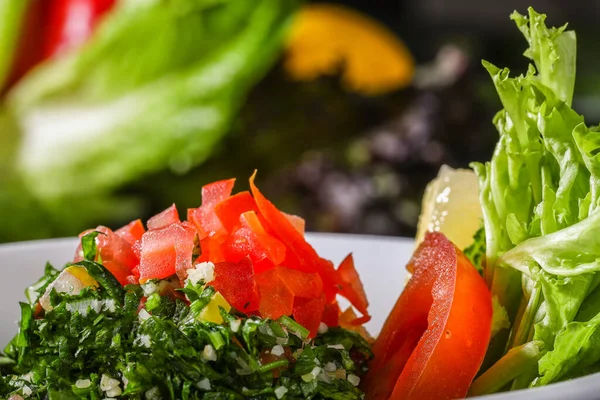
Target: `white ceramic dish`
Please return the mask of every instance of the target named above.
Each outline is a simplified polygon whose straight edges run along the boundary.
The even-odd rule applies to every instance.
[[[327,234],[309,234],[308,239],[321,255],[338,263],[351,251],[354,255],[356,266],[362,278],[370,303],[370,308],[373,318],[366,326],[372,334],[377,334],[403,287],[407,277],[404,267],[413,251],[414,245],[411,239]],[[77,243],[77,239],[70,238],[0,245],[0,302],[0,346],[4,346],[16,332],[19,313],[18,301],[25,301],[24,289],[39,278],[47,261],[56,266],[61,266],[72,259]],[[487,400],[560,400],[568,398],[572,400],[585,400],[600,399],[600,374],[595,374],[586,377],[541,388],[483,397]]]

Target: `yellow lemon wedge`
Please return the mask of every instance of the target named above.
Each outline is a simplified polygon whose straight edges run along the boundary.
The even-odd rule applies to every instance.
[[[463,249],[472,243],[474,234],[481,226],[482,213],[479,198],[478,180],[474,172],[468,169],[454,169],[445,165],[440,169],[437,177],[429,183],[425,191],[417,231],[416,246],[422,241],[426,232],[431,231],[440,232],[446,235],[458,248]]]
[[[295,18],[287,44],[287,55],[284,66],[292,78],[299,80],[311,80],[321,75],[332,74],[341,69],[343,76],[343,83],[350,90],[370,95],[375,95],[395,90],[410,84],[414,73],[414,60],[408,49],[393,32],[375,20],[349,8],[338,5],[326,4],[308,4],[303,7]]]
[[[223,320],[220,313],[219,306],[223,307],[226,311],[230,311],[231,307],[224,297],[218,292],[216,292],[211,299],[211,301],[207,305],[202,311],[198,317],[201,320],[218,324],[222,324]]]
[[[98,282],[93,278],[89,274],[85,268],[81,266],[69,266],[62,271],[58,276],[47,288],[45,292],[39,300],[42,307],[47,311],[51,311],[53,308],[50,301],[50,293],[54,290],[58,293],[66,293],[70,295],[78,295],[84,288],[92,286],[99,287]]]

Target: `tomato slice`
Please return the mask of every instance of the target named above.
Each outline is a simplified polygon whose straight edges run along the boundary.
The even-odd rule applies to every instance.
[[[337,271],[341,281],[339,293],[341,295],[350,301],[352,305],[366,317],[368,316],[368,302],[365,291],[357,271],[356,271],[352,254],[349,254],[341,263]]]
[[[94,29],[105,13],[111,9],[116,0],[51,0],[52,6],[48,18],[49,23],[46,38],[44,53],[46,58],[52,57],[56,55],[76,48],[85,43],[92,34]]]
[[[235,179],[230,179],[215,182],[202,187],[202,206],[198,208],[188,210],[188,221],[192,222],[197,229],[201,240],[208,236],[214,235],[222,229],[222,225],[219,217],[215,214],[214,209],[216,205],[225,200],[230,196],[235,183]]]
[[[245,258],[236,263],[231,262],[215,263],[215,280],[211,283],[233,307],[242,312],[246,313],[258,310],[259,306],[259,295],[254,273],[253,265],[249,258]]]
[[[180,222],[179,215],[175,204],[174,204],[160,213],[150,218],[147,223],[148,229],[159,229],[167,226],[172,224]]]
[[[240,225],[240,216],[249,211],[258,211],[254,200],[249,191],[244,191],[227,198],[219,203],[214,207],[214,211],[226,231],[231,232]]]
[[[414,273],[385,323],[383,328],[373,347],[375,358],[362,384],[368,399],[452,399],[464,397],[483,360],[489,342],[492,316],[491,296],[483,280],[469,261],[442,233],[428,233],[408,264]]]
[[[122,227],[114,232],[122,238],[132,246],[134,246],[142,237],[146,230],[145,229],[141,220],[137,219]]]
[[[143,283],[150,279],[164,279],[176,273],[183,280],[187,275],[187,269],[192,269],[192,259],[194,247],[194,239],[196,232],[194,228],[186,222],[172,224],[164,228],[148,231],[143,235],[141,243],[141,257],[139,269],[140,273],[140,282]]]

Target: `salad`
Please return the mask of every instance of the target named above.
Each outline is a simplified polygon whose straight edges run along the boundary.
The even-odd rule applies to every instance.
[[[23,304],[19,332],[0,356],[0,394],[13,400],[25,398],[236,399],[328,398],[333,399],[450,399],[546,385],[600,371],[600,304],[598,239],[600,192],[600,128],[587,126],[571,106],[575,74],[575,34],[565,28],[546,28],[544,16],[530,8],[527,16],[514,13],[512,17],[530,45],[524,54],[534,62],[523,76],[511,77],[509,71],[484,62],[504,107],[493,120],[500,137],[491,161],[472,165],[479,185],[472,185],[473,173],[443,169],[426,196],[417,248],[406,269],[412,274],[376,340],[361,326],[370,319],[367,298],[350,254],[339,266],[319,256],[304,238],[304,220],[284,213],[263,196],[250,177],[250,190],[232,195],[234,180],[218,181],[202,188],[202,206],[190,209],[184,222],[173,205],[144,224],[137,220],[115,231],[103,226],[82,233],[73,261],[59,272],[49,265],[43,278],[27,290],[29,302]],[[470,203],[476,197],[474,212],[447,204]],[[342,311],[337,297],[346,298],[352,306]],[[473,235],[472,243],[462,250],[465,235]]]

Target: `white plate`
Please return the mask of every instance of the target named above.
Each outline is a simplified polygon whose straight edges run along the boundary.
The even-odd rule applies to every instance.
[[[370,303],[370,310],[373,318],[366,326],[372,334],[377,334],[400,293],[407,277],[404,267],[414,249],[413,240],[401,238],[389,238],[351,235],[309,234],[308,239],[320,255],[338,263],[351,251],[354,255],[355,263],[365,287]],[[4,346],[16,332],[19,313],[18,301],[25,301],[24,289],[40,277],[47,261],[58,267],[72,259],[77,243],[77,239],[69,238],[0,245],[0,302],[0,346]],[[487,396],[485,400],[530,400],[555,399],[590,400],[600,398],[600,374],[594,374],[586,377],[537,389]]]

